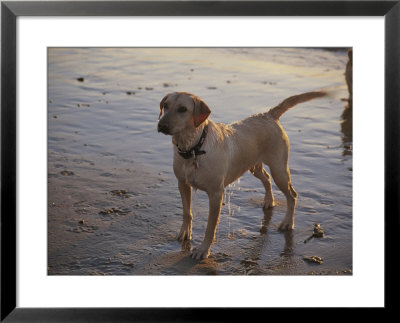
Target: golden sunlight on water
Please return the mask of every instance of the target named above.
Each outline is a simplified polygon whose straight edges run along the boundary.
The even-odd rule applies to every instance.
[[[234,275],[251,274],[255,275],[348,274],[352,271],[352,155],[351,110],[347,103],[348,94],[344,75],[348,57],[345,49],[271,48],[50,48],[48,52],[49,88],[48,92],[49,246],[49,274],[61,275],[212,274]],[[217,122],[229,123],[266,110],[289,96],[322,88],[338,88],[338,96],[300,104],[284,114],[280,121],[291,140],[290,165],[293,184],[299,196],[296,212],[296,226],[292,234],[282,234],[277,229],[285,211],[286,203],[283,194],[273,185],[277,206],[270,210],[262,211],[263,187],[253,176],[246,174],[238,181],[227,187],[216,239],[210,258],[199,263],[190,261],[187,250],[202,241],[208,215],[208,197],[202,190],[193,194],[193,242],[182,247],[174,238],[182,222],[181,202],[172,166],[171,139],[156,131],[160,100],[167,92],[188,91],[202,97],[212,109],[211,118]],[[324,237],[303,242],[313,231],[314,223],[320,223],[325,231]],[[324,259],[321,264],[310,263],[307,259],[315,255]]]

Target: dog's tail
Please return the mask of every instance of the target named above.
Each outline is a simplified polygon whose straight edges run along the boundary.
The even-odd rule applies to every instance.
[[[274,108],[270,109],[268,113],[276,120],[280,120],[279,119],[284,112],[296,105],[307,101],[326,96],[329,93],[322,91],[314,91],[292,96],[286,99]]]

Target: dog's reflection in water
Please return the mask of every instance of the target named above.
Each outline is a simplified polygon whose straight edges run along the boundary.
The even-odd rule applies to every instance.
[[[284,248],[281,254],[281,256],[289,256],[293,254],[294,247],[293,238],[293,231],[291,230],[289,231],[284,232],[285,243]],[[268,228],[273,214],[273,209],[271,208],[269,209],[264,209],[264,216],[260,230],[261,236],[266,236],[268,232]]]

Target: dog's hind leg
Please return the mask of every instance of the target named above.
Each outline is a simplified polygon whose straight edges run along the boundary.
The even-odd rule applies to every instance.
[[[275,182],[278,187],[284,194],[287,200],[287,207],[286,214],[279,227],[279,230],[283,230],[282,231],[294,229],[294,216],[297,199],[297,194],[291,184],[290,176],[290,172],[288,167],[286,163],[286,165],[282,165],[275,167],[270,165],[271,174]]]
[[[191,210],[191,187],[184,182],[182,181],[178,181],[178,186],[181,196],[183,208],[183,221],[181,229],[177,237],[178,241],[191,240],[192,238],[192,218],[193,218]]]
[[[261,181],[265,188],[265,195],[263,208],[266,209],[271,208],[275,205],[272,191],[272,187],[271,183],[270,176],[265,170],[262,163],[258,163],[248,170],[257,178]]]

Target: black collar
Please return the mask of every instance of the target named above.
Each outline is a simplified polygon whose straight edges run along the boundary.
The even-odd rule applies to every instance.
[[[199,141],[196,145],[189,150],[185,151],[182,151],[176,144],[178,151],[179,155],[183,157],[184,159],[188,159],[192,157],[196,157],[197,155],[201,155],[206,153],[206,151],[201,151],[200,149],[204,142],[207,135],[208,129],[208,125],[207,123],[203,129],[203,131]]]

